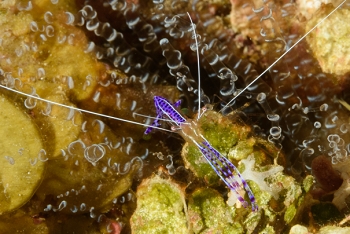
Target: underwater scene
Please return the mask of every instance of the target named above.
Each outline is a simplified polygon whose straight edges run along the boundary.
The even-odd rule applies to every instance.
[[[104,234],[200,233],[267,234],[350,233],[350,37],[350,1],[332,0],[38,0],[1,0],[0,6],[0,233],[59,234],[69,233]]]

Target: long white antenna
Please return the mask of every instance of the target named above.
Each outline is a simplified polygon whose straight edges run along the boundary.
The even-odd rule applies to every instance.
[[[166,119],[154,117],[150,116],[137,113],[132,113],[135,115],[151,119],[159,120],[172,123],[176,124],[175,123],[174,121],[170,119]]]
[[[245,87],[222,108],[219,112],[221,112],[235,100],[241,94],[246,90],[255,82],[261,77],[269,70],[281,59],[292,49],[309,34],[325,20],[331,15],[347,1],[345,0],[341,3],[324,18],[321,20],[312,28],[303,36],[294,44],[287,50],[274,62],[258,76],[250,83]]]
[[[200,116],[201,106],[201,85],[200,68],[199,50],[198,45],[197,36],[194,23],[193,22],[189,13],[188,11],[187,13],[191,23],[191,28],[192,26],[195,41],[196,45],[197,60],[198,76],[198,112],[197,119],[199,119],[201,115]]]
[[[133,121],[120,118],[102,114],[95,112],[90,111],[63,104],[55,102],[48,100],[35,96],[16,90],[0,84],[0,87],[19,94],[32,98],[48,103],[52,104],[66,108],[75,110],[81,112],[98,116],[112,119],[129,123],[143,126],[150,127],[150,125],[145,124]],[[170,132],[174,132],[173,131],[157,127],[153,126],[152,127],[152,128]]]

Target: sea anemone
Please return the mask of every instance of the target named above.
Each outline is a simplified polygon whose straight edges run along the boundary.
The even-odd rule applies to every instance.
[[[319,172],[321,167],[335,175],[330,163],[339,171],[344,181],[339,191],[337,186],[325,189],[330,195],[338,208],[343,209],[342,203],[347,197],[348,186],[346,173],[349,153],[347,73],[333,55],[325,56],[324,48],[336,53],[346,47],[340,37],[330,35],[327,30],[347,18],[348,4],[322,22],[323,28],[313,29],[318,22],[335,9],[335,5],[321,5],[319,10],[305,12],[304,7],[289,1],[191,1],[181,0],[127,1],[9,0],[0,3],[0,67],[2,135],[2,157],[4,167],[0,171],[3,190],[0,194],[0,228],[10,232],[21,231],[54,230],[77,232],[88,229],[102,232],[137,231],[139,211],[147,205],[140,196],[148,197],[146,183],[157,184],[179,193],[177,211],[183,227],[195,232],[225,230],[222,225],[209,225],[211,218],[197,210],[201,207],[217,207],[222,216],[230,216],[223,221],[241,233],[288,231],[293,224],[309,224],[316,229],[318,224],[302,213],[313,212],[312,205],[332,201],[331,197],[311,197],[313,177],[325,188],[323,174]],[[206,112],[198,121],[198,128],[214,147],[232,161],[247,179],[261,206],[260,212],[252,212],[238,206],[227,206],[223,201],[228,199],[227,189],[217,178],[215,173],[203,173],[201,155],[193,148],[171,133],[158,131],[149,139],[143,138],[144,125],[149,125],[155,113],[152,100],[154,95],[163,96],[173,101],[180,99],[190,119],[204,105],[213,104],[213,111]],[[298,41],[309,29],[313,30],[307,41]],[[12,227],[13,220],[24,220],[25,226]],[[199,220],[207,225],[193,226],[193,219]],[[24,177],[26,182],[18,184],[12,181]],[[142,179],[147,178],[141,184],[135,197],[134,192]],[[195,34],[187,12],[195,24]],[[347,62],[345,51],[340,62]],[[184,197],[190,198],[187,209]],[[200,72],[201,88],[197,86]],[[153,188],[151,194],[162,189]],[[337,175],[331,181],[340,181]],[[197,70],[197,58],[201,66]],[[18,196],[18,188],[24,189]],[[199,58],[194,53],[198,48]],[[169,171],[157,170],[164,167]],[[158,175],[149,177],[156,171]],[[129,220],[136,209],[130,224]]]

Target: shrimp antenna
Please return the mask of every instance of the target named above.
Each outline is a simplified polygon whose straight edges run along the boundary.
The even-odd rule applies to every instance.
[[[267,68],[258,76],[251,82],[245,87],[234,97],[218,112],[221,112],[235,100],[241,94],[246,90],[255,82],[259,79],[269,70],[280,60],[301,41],[307,36],[317,27],[331,15],[343,5],[347,0],[343,0],[343,1],[325,17],[321,20],[312,28],[303,36],[294,44],[287,50],[274,62]]]
[[[149,115],[138,114],[140,113],[134,113],[134,115],[135,115],[151,119],[155,119],[167,122],[174,123],[175,123],[173,120],[160,118],[148,116]]]
[[[95,112],[82,109],[76,107],[70,106],[56,102],[44,99],[45,98],[40,98],[40,97],[25,93],[18,90],[12,89],[6,86],[0,84],[0,87],[21,95],[36,99],[41,101],[59,106],[70,109],[76,110],[76,111],[94,115],[107,118],[125,122],[137,125],[146,126],[144,127],[149,127],[150,125],[145,124],[134,121],[124,119],[107,115],[102,114]],[[153,126],[152,127],[152,128],[170,132],[172,132],[173,131],[169,130],[166,129]]]
[[[198,76],[198,111],[197,120],[199,119],[201,115],[200,116],[201,106],[201,85],[200,68],[199,51],[199,45],[197,40],[197,36],[195,28],[195,24],[193,22],[189,13],[188,11],[187,13],[191,23],[191,25],[193,32],[194,38],[196,45],[197,62]]]

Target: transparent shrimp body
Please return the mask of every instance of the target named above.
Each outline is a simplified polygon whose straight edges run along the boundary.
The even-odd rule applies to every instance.
[[[180,106],[180,101],[173,104],[163,97],[155,96],[154,100],[157,113],[157,116],[151,127],[146,128],[145,134],[149,134],[154,126],[156,127],[160,125],[159,120],[164,118],[171,121],[173,130],[178,132],[186,141],[196,145],[215,172],[226,185],[230,189],[235,193],[238,199],[244,207],[248,207],[248,202],[243,197],[245,191],[248,195],[253,212],[258,210],[258,208],[253,193],[247,183],[243,178],[238,170],[232,163],[210,144],[208,140],[201,134],[197,121],[189,119],[187,119],[175,109]]]

